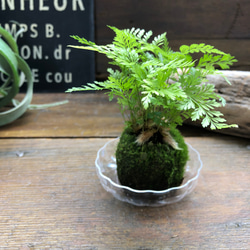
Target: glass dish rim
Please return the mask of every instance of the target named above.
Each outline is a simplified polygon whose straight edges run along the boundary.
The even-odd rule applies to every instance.
[[[110,184],[116,187],[116,188],[129,190],[131,192],[143,194],[149,193],[160,194],[166,193],[174,190],[178,190],[186,187],[190,185],[190,183],[191,183],[198,179],[201,170],[203,166],[203,161],[202,163],[201,158],[199,152],[194,148],[187,142],[185,141],[186,144],[195,152],[198,157],[198,162],[199,160],[200,165],[197,171],[195,176],[188,180],[187,181],[186,183],[179,186],[170,188],[163,190],[139,190],[131,188],[127,186],[122,185],[115,182],[108,177],[102,173],[100,166],[98,164],[98,160],[100,157],[100,152],[109,144],[113,142],[118,141],[120,137],[118,137],[107,142],[98,150],[96,159],[95,161],[95,165],[98,171],[98,174],[100,174],[102,178],[106,179]]]

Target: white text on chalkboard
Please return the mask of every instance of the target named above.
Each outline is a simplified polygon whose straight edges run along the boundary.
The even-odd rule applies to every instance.
[[[19,10],[23,11],[27,10],[32,11],[36,10],[43,11],[48,11],[50,10],[50,6],[46,5],[46,0],[18,0],[20,1],[14,0],[1,0],[1,10],[14,10],[12,11]],[[66,10],[79,11],[84,11],[85,9],[83,2],[83,0],[70,0],[72,1],[64,0],[60,1],[56,0],[53,0],[53,4],[54,10],[61,12]]]

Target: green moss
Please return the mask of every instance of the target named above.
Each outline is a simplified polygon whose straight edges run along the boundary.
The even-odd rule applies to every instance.
[[[117,169],[119,180],[121,184],[135,189],[142,190],[150,189],[151,190],[161,190],[180,185],[183,179],[185,167],[185,165],[188,159],[188,149],[180,132],[176,129],[171,129],[170,132],[172,136],[176,141],[182,150],[175,150],[170,145],[163,143],[160,139],[161,136],[157,133],[152,136],[148,142],[143,145],[139,145],[135,143],[137,135],[131,128],[126,128],[122,134],[116,151]]]

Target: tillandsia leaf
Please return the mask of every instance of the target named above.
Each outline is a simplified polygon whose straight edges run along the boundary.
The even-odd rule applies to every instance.
[[[2,90],[6,90],[6,95],[2,96],[0,100],[0,107],[2,107],[9,103],[12,98],[18,93],[19,89],[19,83],[18,64],[17,59],[15,54],[12,50],[4,40],[0,38],[0,63],[1,67],[0,68],[4,71],[1,71],[9,76],[9,77],[1,87]],[[1,27],[0,31],[4,39],[5,38],[14,48],[13,43],[16,43],[15,42],[13,38],[11,40],[10,36],[6,36],[6,31],[2,32],[3,29]],[[5,86],[8,85],[8,88],[10,83],[12,83],[10,88],[7,89]]]
[[[14,20],[10,20],[10,23],[12,23],[16,24],[19,28],[15,33],[16,34],[11,35],[9,32],[9,35],[13,37],[16,42],[17,42],[18,37],[25,32],[24,28],[22,27],[20,23]],[[15,51],[17,54],[18,52],[18,47],[16,43],[15,44],[17,50],[12,50]]]
[[[33,83],[32,74],[30,69],[26,62],[18,55],[16,55],[16,58],[18,62],[18,69],[22,71],[25,75],[27,80],[27,92],[23,100],[15,107],[7,111],[3,112],[0,113],[0,126],[5,125],[12,122],[21,116],[27,109],[32,99],[33,87]]]
[[[0,108],[4,107],[8,104],[13,103],[14,107],[10,109],[0,112],[0,126],[8,124],[12,122],[21,116],[29,108],[35,109],[33,108],[49,107],[63,104],[68,102],[67,101],[48,104],[44,106],[38,105],[34,105],[30,106],[32,98],[33,92],[33,80],[32,73],[27,63],[19,56],[18,51],[18,47],[15,40],[9,32],[0,27],[0,71],[7,76],[7,78],[0,87]],[[19,88],[23,83],[26,78],[27,84],[27,90],[25,96],[21,102],[15,100],[14,98],[19,91]]]
[[[206,75],[211,74],[217,74],[220,72],[214,68],[218,66],[225,70],[237,60],[233,56],[204,43],[188,45],[182,45],[178,51],[172,51],[170,47],[165,33],[152,37],[152,31],[147,32],[143,29],[134,28],[121,30],[112,26],[107,26],[114,31],[115,35],[112,43],[105,45],[99,45],[78,36],[71,36],[84,46],[72,46],[75,48],[90,50],[105,54],[110,61],[110,64],[115,66],[116,70],[108,69],[109,76],[106,81],[87,85],[80,88],[71,88],[67,92],[77,91],[98,90],[109,90],[110,101],[116,95],[122,114],[129,113],[126,118],[125,122],[135,128],[148,122],[152,113],[152,119],[157,126],[174,127],[182,123],[184,119],[200,120],[203,127],[220,128],[235,126],[235,125],[226,125],[225,121],[220,112],[215,110],[218,106],[225,105],[225,100],[215,93],[215,89],[213,85],[207,83]],[[200,59],[193,60],[192,53],[201,53]],[[160,118],[164,117],[164,121]]]
[[[44,109],[52,107],[55,107],[60,105],[67,104],[68,102],[68,100],[63,100],[65,101],[53,102],[55,103],[41,104],[29,104],[28,109],[31,110],[35,110]],[[12,103],[15,107],[19,105],[20,105],[20,101],[13,99],[12,98]]]
[[[18,47],[16,42],[12,35],[10,33],[0,26],[0,36],[2,36],[6,41],[13,52],[18,53],[19,53]]]

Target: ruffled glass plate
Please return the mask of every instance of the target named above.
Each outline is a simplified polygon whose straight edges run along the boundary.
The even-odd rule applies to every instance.
[[[159,191],[149,190],[136,190],[126,186],[120,185],[117,174],[117,168],[115,154],[116,149],[119,138],[107,142],[98,152],[97,157],[95,163],[97,171],[98,176],[102,185],[104,189],[112,194],[116,198],[121,201],[129,203],[138,206],[161,206],[177,202],[181,200],[193,190],[197,183],[198,178],[200,171],[202,167],[202,162],[199,155],[198,151],[194,149],[191,145],[187,143],[189,151],[189,160],[186,165],[184,178],[182,183],[180,186],[171,188],[164,190]]]

